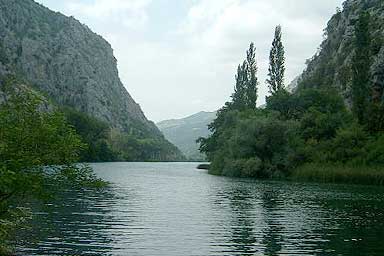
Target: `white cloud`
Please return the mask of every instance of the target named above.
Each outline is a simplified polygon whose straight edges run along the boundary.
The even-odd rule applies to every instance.
[[[189,52],[191,57],[204,56],[204,64],[201,68],[215,71],[227,80],[218,78],[217,82],[223,87],[221,91],[228,95],[232,92],[233,76],[227,76],[228,71],[234,74],[236,66],[245,56],[245,50],[251,41],[256,43],[259,69],[259,79],[260,83],[259,94],[259,104],[263,103],[268,90],[265,82],[268,66],[268,56],[275,26],[282,23],[287,57],[287,84],[305,68],[304,61],[314,53],[322,38],[322,31],[335,9],[343,0],[327,0],[316,2],[305,0],[271,0],[267,1],[243,0],[200,0],[190,10],[186,20],[179,28],[178,33],[184,36],[184,40],[188,42],[191,48]]]
[[[286,49],[287,83],[304,69],[305,60],[314,54],[322,39],[322,34],[327,22],[343,0],[323,0],[319,1],[301,0],[184,0],[173,5],[171,0],[67,0],[58,9],[69,15],[73,15],[110,41],[114,49],[123,82],[133,97],[142,107],[146,115],[155,121],[186,116],[202,110],[215,110],[222,106],[228,99],[233,90],[236,67],[245,58],[245,51],[251,41],[256,42],[259,70],[259,104],[262,103],[268,91],[265,82],[268,66],[268,56],[276,24],[283,25],[283,38]],[[39,0],[47,3],[52,1],[52,7],[57,7],[57,0]],[[180,5],[184,6],[184,10],[178,9]]]
[[[121,24],[128,27],[135,28],[140,27],[146,24],[148,17],[146,9],[151,2],[151,0],[95,0],[91,3],[89,3],[78,1],[72,1],[74,0],[66,2],[66,8],[72,13],[82,16],[86,16],[91,18],[104,19],[108,19],[109,22],[113,21]]]

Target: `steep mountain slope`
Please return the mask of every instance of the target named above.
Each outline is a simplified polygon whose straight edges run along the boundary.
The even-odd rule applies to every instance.
[[[110,127],[131,135],[144,139],[149,138],[164,144],[168,144],[153,122],[147,120],[139,106],[128,93],[119,79],[116,61],[110,44],[83,24],[73,18],[54,12],[31,0],[0,0],[0,75],[13,74],[26,80],[37,90],[41,92],[60,106],[68,106],[108,123]],[[174,147],[167,145],[171,152],[153,152],[157,155],[161,155],[162,160],[169,160],[180,157],[180,152]]]
[[[179,148],[189,160],[204,160],[205,156],[198,151],[199,146],[196,142],[196,140],[201,137],[206,137],[211,133],[208,129],[208,125],[216,118],[216,112],[200,112],[193,115],[182,119],[178,119],[168,120],[157,123],[157,125],[161,131],[162,131],[166,138]]]
[[[380,88],[384,87],[384,0],[346,0],[343,5],[343,10],[338,11],[330,20],[325,30],[325,35],[326,39],[323,41],[317,54],[308,61],[308,65],[299,82],[299,86],[306,87],[336,86],[344,95],[348,102],[350,102],[351,92],[350,90],[352,82],[352,58],[354,54],[355,26],[359,16],[363,11],[367,11],[371,14],[369,30],[372,39],[371,46],[371,73],[372,85]],[[384,96],[382,88],[380,97]]]

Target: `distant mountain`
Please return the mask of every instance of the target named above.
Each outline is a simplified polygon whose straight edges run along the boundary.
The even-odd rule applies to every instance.
[[[59,107],[69,107],[104,122],[115,132],[128,136],[145,145],[142,149],[134,144],[135,149],[141,157],[129,156],[135,160],[179,160],[183,158],[179,150],[168,142],[154,124],[146,118],[139,105],[134,101],[121,82],[118,74],[117,61],[114,56],[111,46],[108,42],[75,19],[50,10],[32,0],[0,0],[0,78],[14,75],[32,85],[34,90],[39,92]]]
[[[168,120],[157,123],[158,128],[162,131],[166,139],[167,139],[179,148],[189,160],[197,160],[195,161],[205,160],[205,156],[198,151],[198,145],[196,142],[197,139],[201,137],[206,137],[211,133],[208,129],[208,125],[216,118],[216,112],[199,112],[199,113],[192,115],[182,119],[176,119]]]

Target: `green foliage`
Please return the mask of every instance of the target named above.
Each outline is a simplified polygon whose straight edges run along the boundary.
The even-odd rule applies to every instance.
[[[244,61],[243,64],[238,66],[238,68],[236,78],[236,82],[234,94],[232,96],[234,107],[237,109],[244,109],[246,106],[246,101],[247,103],[246,96],[246,91],[248,80],[248,74],[247,76],[248,70],[248,66],[246,61]]]
[[[82,139],[87,145],[86,149],[81,152],[80,157],[80,161],[85,162],[106,162],[115,161],[117,158],[117,154],[111,147],[109,140],[110,128],[107,124],[97,119],[75,110],[69,107],[63,109],[67,120],[75,129]]]
[[[5,243],[9,238],[13,237],[18,229],[22,228],[26,228],[26,224],[31,218],[31,213],[28,208],[18,207],[14,207],[16,208],[7,209],[6,213],[7,214],[3,213],[0,219],[0,255],[12,255],[12,250],[11,246]]]
[[[177,148],[170,143],[163,139],[145,134],[139,134],[135,132],[128,133],[122,132],[117,129],[110,128],[108,124],[71,108],[63,108],[66,118],[87,145],[80,155],[80,161],[85,162],[99,162],[122,161],[162,161],[185,160],[178,152]]]
[[[354,159],[358,159],[363,156],[364,151],[364,147],[369,137],[362,127],[357,124],[353,124],[348,127],[345,127],[338,130],[336,135],[331,141],[329,150],[330,154],[328,158],[330,162],[342,163],[346,163],[356,160]]]
[[[117,130],[113,130],[110,135],[111,145],[114,151],[118,153],[117,157],[119,160],[130,161],[182,161],[186,159],[178,153],[178,150],[175,150],[175,146],[168,142],[167,141],[154,138],[141,138],[135,135],[131,134],[122,133]]]
[[[64,116],[60,113],[56,112],[47,112],[39,111],[39,99],[29,93],[25,95],[13,96],[10,100],[3,104],[0,111],[0,139],[1,143],[0,160],[8,169],[15,170],[21,170],[28,169],[35,166],[59,164],[67,164],[76,161],[79,153],[84,146],[79,137],[71,127],[66,124]]]
[[[201,140],[201,151],[206,153],[211,163],[209,172],[218,175],[261,178],[292,177],[296,179],[369,184],[381,184],[384,176],[380,170],[380,166],[384,166],[384,136],[380,134],[373,135],[367,131],[366,127],[359,124],[348,109],[339,93],[334,88],[315,89],[307,89],[301,88],[292,94],[284,90],[279,90],[267,99],[267,104],[265,110],[233,110],[231,101],[219,111],[217,119],[210,125],[212,136]],[[373,180],[378,177],[378,181]],[[367,173],[363,172],[366,168]]]
[[[251,43],[248,51],[247,52],[247,56],[246,60],[248,67],[248,80],[246,88],[246,99],[247,103],[246,104],[247,108],[254,109],[256,109],[257,96],[258,88],[257,89],[258,83],[257,73],[258,67],[257,69],[256,54],[256,49],[254,45],[254,43]]]
[[[281,90],[266,99],[267,103],[266,109],[279,112],[283,118],[288,119],[301,119],[304,114],[310,109],[313,111],[318,111],[322,113],[343,113],[347,115],[347,110],[343,100],[340,96],[338,91],[333,88],[327,87],[320,89],[315,88],[301,89],[297,90],[293,95],[285,90]]]
[[[251,109],[256,109],[258,79],[257,78],[257,74],[256,51],[255,47],[252,42],[249,48],[246,53],[246,59],[243,64],[238,66],[237,74],[236,79],[235,91],[232,96],[232,101],[231,108],[240,110]]]
[[[371,55],[371,46],[370,29],[369,31],[370,23],[370,16],[369,12],[364,11],[360,15],[358,20],[355,26],[355,54],[352,61],[352,102],[353,104],[352,109],[359,122],[362,124],[366,121],[366,116],[369,99],[370,91],[370,77]]]
[[[291,167],[295,165],[297,154],[291,145],[298,143],[295,137],[297,129],[297,123],[293,121],[288,122],[280,120],[278,114],[261,111],[251,111],[245,112],[231,111],[225,113],[222,117],[226,126],[217,131],[210,137],[206,139],[201,139],[202,145],[201,149],[206,152],[212,163],[210,171],[216,174],[245,177],[255,177],[264,178],[284,175]]]
[[[0,239],[0,247],[4,247],[4,242],[10,238],[11,230],[22,222],[26,217],[18,211],[23,207],[23,198],[28,197],[43,199],[64,186],[99,187],[106,184],[94,176],[91,169],[86,166],[74,165],[81,151],[85,146],[73,128],[67,124],[64,115],[47,107],[43,98],[18,82],[15,78],[10,78],[1,84],[3,92],[6,96],[5,101],[0,107]]]
[[[365,125],[369,131],[373,133],[384,132],[384,102],[378,102],[380,103],[372,102],[368,107],[367,111],[368,115],[366,116],[366,120]]]
[[[378,166],[352,165],[338,164],[330,163],[326,164],[322,163],[308,163],[297,168],[293,173],[290,178],[297,181],[321,182],[326,183],[339,183],[354,184],[371,185],[375,185],[384,186],[384,172],[382,167]]]
[[[365,156],[364,157],[364,161],[367,165],[378,166],[384,166],[384,133],[380,133],[372,137],[365,146],[364,149]]]
[[[274,94],[283,89],[284,89],[285,62],[285,52],[284,47],[282,41],[282,30],[280,25],[275,28],[275,35],[274,39],[272,43],[272,48],[270,52],[270,57],[269,55],[270,62],[268,72],[268,77],[267,82],[269,86],[270,93]]]

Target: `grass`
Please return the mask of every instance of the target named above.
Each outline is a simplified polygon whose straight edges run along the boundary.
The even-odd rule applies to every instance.
[[[310,163],[299,167],[292,173],[291,178],[296,181],[307,181],[312,182],[333,183],[356,184],[367,185],[375,185],[384,186],[384,167],[358,166],[352,166],[329,164]]]

